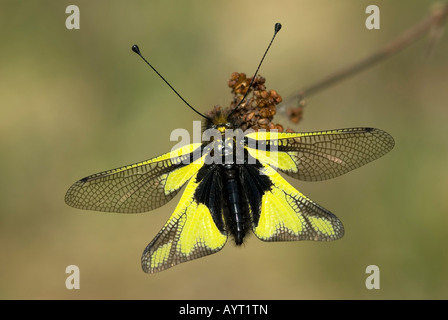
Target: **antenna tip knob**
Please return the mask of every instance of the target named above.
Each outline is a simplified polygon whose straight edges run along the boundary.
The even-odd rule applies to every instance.
[[[282,25],[280,23],[276,23],[275,26],[275,33],[279,32],[282,27]]]
[[[140,52],[140,50],[138,46],[139,45],[134,44],[132,47],[132,51],[138,54],[138,55],[142,54]]]

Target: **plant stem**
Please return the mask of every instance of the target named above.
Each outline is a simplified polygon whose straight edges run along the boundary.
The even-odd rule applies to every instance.
[[[326,77],[315,83],[305,87],[297,94],[291,97],[284,103],[278,106],[277,110],[281,112],[285,112],[285,110],[291,102],[297,101],[300,108],[304,106],[301,103],[305,98],[317,93],[333,85],[373,66],[405,48],[427,33],[433,35],[434,41],[430,41],[431,50],[440,35],[443,27],[448,17],[448,3],[444,3],[439,5],[432,10],[430,14],[415,25],[408,29],[383,47],[366,58],[336,72]],[[298,108],[296,106],[292,108]]]

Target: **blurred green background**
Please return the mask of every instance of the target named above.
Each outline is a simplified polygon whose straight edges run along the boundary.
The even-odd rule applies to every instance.
[[[329,181],[312,183],[288,180],[302,192],[337,215],[345,225],[346,237],[335,242],[264,243],[252,235],[241,249],[229,242],[220,253],[184,264],[154,275],[143,274],[140,265],[140,254],[165,223],[179,200],[179,195],[167,205],[150,213],[129,215],[91,212],[74,209],[64,204],[64,194],[72,183],[86,175],[147,159],[169,151],[175,143],[168,140],[174,128],[192,129],[192,120],[199,120],[129,48],[137,42],[143,53],[187,100],[204,113],[216,104],[227,106],[232,98],[226,82],[233,71],[253,73],[272,35],[274,22],[281,22],[283,26],[259,73],[267,78],[267,89],[275,89],[286,99],[301,88],[369,54],[424,17],[434,1],[411,0],[387,1],[232,1],[26,1],[2,1],[0,5],[1,37],[0,64],[0,178],[0,299],[389,299],[448,299],[448,258],[446,253],[448,218],[448,170],[447,109],[448,41],[443,38],[431,59],[423,59],[427,41],[422,39],[392,58],[369,70],[310,98],[303,121],[296,130],[307,131],[362,126],[378,127],[391,133],[396,141],[396,148],[383,158],[341,177]],[[375,3],[381,8],[381,30],[365,29],[365,7]],[[81,290],[67,290],[65,268],[72,264],[79,266],[81,273]],[[365,268],[371,264],[380,266],[381,290],[367,290]],[[67,30],[65,7],[74,3],[80,7],[80,30]]]

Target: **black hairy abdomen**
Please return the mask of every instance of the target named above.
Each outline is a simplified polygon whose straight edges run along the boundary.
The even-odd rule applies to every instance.
[[[268,177],[260,173],[261,164],[258,161],[257,164],[228,164],[224,165],[218,164],[204,165],[199,171],[196,179],[199,185],[195,192],[195,200],[207,206],[218,229],[224,234],[228,234],[232,235],[236,244],[241,245],[252,225],[257,226],[259,221],[262,197],[264,193],[270,189],[272,184]]]

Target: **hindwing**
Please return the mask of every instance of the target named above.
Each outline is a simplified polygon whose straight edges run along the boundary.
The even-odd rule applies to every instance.
[[[164,270],[180,263],[195,259],[218,252],[225,244],[227,240],[227,233],[224,227],[224,223],[221,208],[220,188],[216,180],[213,182],[214,170],[210,169],[207,173],[201,177],[196,173],[189,182],[174,212],[157,236],[151,242],[144,251],[142,257],[142,267],[145,272],[152,273]],[[210,209],[215,210],[219,212],[212,213]],[[220,204],[214,205],[215,201]]]
[[[344,229],[342,223],[334,214],[315,203],[294,188],[272,168],[268,165],[263,165],[259,172],[268,178],[262,178],[252,175],[247,176],[245,181],[252,180],[251,185],[261,185],[256,181],[269,181],[269,189],[265,188],[263,192],[253,191],[259,194],[257,203],[251,205],[252,225],[252,229],[255,235],[260,239],[264,241],[285,241],[304,240],[327,241],[335,240],[341,238],[344,234]],[[251,191],[246,191],[249,195]]]

